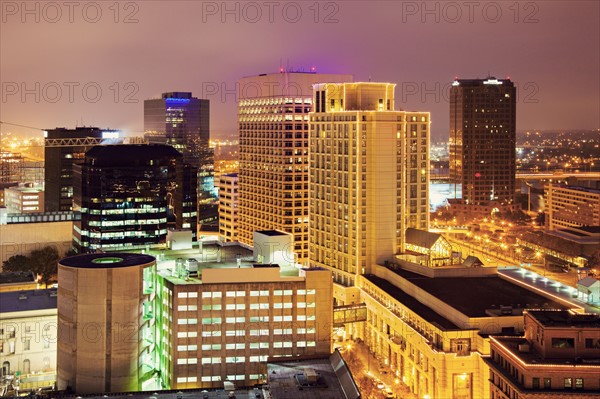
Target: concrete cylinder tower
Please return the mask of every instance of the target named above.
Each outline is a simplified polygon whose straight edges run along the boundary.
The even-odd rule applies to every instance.
[[[103,253],[74,256],[62,259],[58,267],[58,346],[57,361],[59,389],[69,389],[79,394],[91,393],[137,391],[142,388],[142,377],[152,374],[153,366],[153,303],[156,272],[155,257],[128,253]]]

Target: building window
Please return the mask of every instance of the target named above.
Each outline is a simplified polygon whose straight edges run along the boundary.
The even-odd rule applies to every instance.
[[[574,348],[574,338],[552,338],[552,347],[555,348],[565,349]]]
[[[532,377],[532,389],[539,389],[540,385],[540,379],[538,377],[534,377],[533,379]]]
[[[23,350],[28,350],[32,349],[30,347],[31,340],[28,338],[24,340],[23,345]]]
[[[570,388],[572,388],[572,378],[564,378],[564,387],[565,389]]]
[[[544,378],[544,389],[551,389],[551,378]]]
[[[584,382],[583,378],[576,378],[575,381],[575,389],[583,389],[584,387]]]
[[[594,338],[586,338],[585,341],[585,347],[588,349],[600,349],[600,339]]]
[[[31,372],[30,361],[29,359],[25,359],[23,362],[23,374],[28,374]]]
[[[2,363],[2,366],[0,375],[5,376],[5,375],[9,375],[11,371],[10,367],[10,363],[7,361],[6,361]]]

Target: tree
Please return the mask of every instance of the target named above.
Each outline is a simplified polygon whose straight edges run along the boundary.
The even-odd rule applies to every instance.
[[[588,261],[587,266],[591,268],[592,269],[596,268],[600,268],[600,250],[597,250],[591,255]]]
[[[45,284],[46,288],[53,276],[57,275],[58,261],[60,258],[59,254],[56,248],[51,246],[47,246],[39,250],[35,250],[31,252],[30,257],[31,270],[41,276],[41,282]]]
[[[31,270],[28,257],[21,255],[15,255],[10,257],[10,258],[3,262],[3,271],[20,272],[26,272]]]

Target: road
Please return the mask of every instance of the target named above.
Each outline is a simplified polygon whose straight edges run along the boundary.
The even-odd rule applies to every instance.
[[[417,399],[416,395],[410,392],[409,387],[402,383],[395,375],[392,371],[389,366],[381,365],[374,355],[368,351],[367,345],[363,342],[359,343],[351,341],[347,341],[342,345],[344,348],[342,355],[345,359],[351,356],[349,351],[359,360],[355,363],[347,362],[351,370],[354,380],[358,383],[366,375],[370,377],[373,381],[374,386],[378,380],[382,382],[392,390],[398,399]],[[382,396],[378,396],[383,398],[383,389],[381,392]],[[365,399],[370,399],[370,397],[365,396]]]

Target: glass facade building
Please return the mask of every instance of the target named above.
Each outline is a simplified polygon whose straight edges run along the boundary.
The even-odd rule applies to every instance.
[[[150,145],[129,145],[97,146],[86,153],[84,163],[75,167],[76,178],[74,207],[81,212],[81,220],[74,223],[74,246],[81,252],[88,252],[100,249],[117,250],[163,243],[167,233],[167,228],[190,229],[194,237],[196,233],[196,187],[195,183],[196,169],[188,165],[183,165],[180,153],[170,146],[152,144]]]

